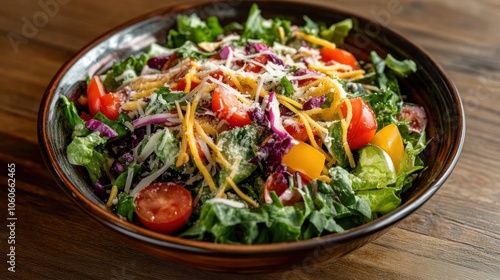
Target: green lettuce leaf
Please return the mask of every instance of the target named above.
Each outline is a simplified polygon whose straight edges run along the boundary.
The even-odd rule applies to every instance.
[[[155,154],[164,164],[171,165],[175,162],[178,157],[179,153],[179,142],[173,134],[169,129],[164,129],[156,133],[161,133],[159,140],[156,144],[155,149]]]
[[[361,189],[381,189],[393,184],[396,182],[396,174],[394,166],[391,159],[387,153],[377,146],[367,145],[357,151],[358,155],[358,159],[356,167],[351,173],[362,180]]]
[[[244,30],[241,36],[242,39],[261,39],[269,46],[273,46],[274,42],[280,42],[282,41],[280,29],[284,30],[285,42],[289,39],[291,35],[291,23],[290,21],[278,18],[275,18],[271,20],[267,20],[262,17],[261,12],[257,4],[253,4],[250,9],[247,19],[244,26]]]
[[[61,106],[61,112],[62,116],[66,119],[69,126],[72,131],[72,138],[79,136],[87,136],[90,132],[86,126],[84,120],[80,117],[76,108],[73,102],[70,102],[66,96],[62,95],[60,98]]]
[[[367,202],[370,207],[371,211],[375,213],[386,214],[391,212],[398,207],[401,203],[401,199],[397,193],[396,189],[392,188],[383,188],[385,189],[370,190],[358,191],[357,194],[360,198]]]
[[[339,46],[343,44],[345,39],[346,38],[353,27],[353,23],[352,19],[349,18],[344,20],[331,25],[331,26],[326,29],[322,29],[319,33],[320,37],[327,40],[332,42]]]
[[[325,143],[329,152],[333,155],[336,160],[337,166],[346,167],[348,166],[348,159],[343,146],[343,142],[342,138],[343,132],[342,127],[340,121],[335,121],[328,125],[327,130],[328,128],[328,136],[324,139],[324,143]]]
[[[352,187],[352,182],[349,177],[349,173],[344,169],[340,167],[332,167],[329,171],[331,178],[331,182],[330,184],[338,197],[340,201],[343,205],[349,209],[357,212],[363,216],[368,219],[372,219],[372,212],[370,207],[368,203],[357,196]]]
[[[93,184],[102,176],[102,170],[105,159],[101,152],[98,151],[97,147],[106,143],[106,138],[101,137],[98,132],[94,132],[84,137],[77,137],[73,138],[72,142],[67,146],[67,157],[70,163],[74,165],[82,166],[86,167],[89,174],[91,180]]]
[[[181,234],[181,236],[202,239],[207,239],[212,240],[216,243],[224,243],[235,244],[239,243],[248,244],[252,244],[257,238],[259,234],[259,224],[265,223],[268,219],[267,213],[259,211],[255,213],[248,208],[239,208],[230,206],[224,203],[205,203],[201,211],[199,218],[191,228]]]
[[[412,60],[408,59],[402,60],[398,60],[395,58],[390,54],[389,53],[386,57],[385,62],[388,68],[392,70],[396,75],[403,77],[407,77],[408,75],[417,71],[416,63]]]
[[[133,197],[128,194],[128,193],[124,192],[120,192],[117,197],[118,198],[118,202],[116,206],[116,213],[120,216],[126,219],[131,222],[134,222],[135,206]]]
[[[253,157],[258,146],[260,133],[258,126],[254,125],[248,125],[246,126],[237,128],[221,133],[217,139],[217,145],[221,150],[222,155],[231,163],[232,163],[239,159],[240,162],[237,167],[236,173],[233,179],[233,181],[237,184],[252,174],[251,173],[256,170],[257,165],[249,162]],[[228,176],[234,171],[230,168],[223,167],[219,174],[219,184],[223,184]]]
[[[156,95],[154,99],[152,94],[151,99],[145,106],[144,110],[147,114],[151,115],[158,114],[170,111],[176,109],[175,101],[179,100],[179,99],[186,94],[179,92],[171,92],[170,87],[163,86],[154,91]],[[180,105],[185,105],[185,102],[180,102]]]
[[[188,15],[179,15],[177,18],[177,29],[170,29],[167,40],[167,46],[171,48],[176,48],[180,47],[186,43],[187,40],[195,43],[208,42],[212,42],[220,35],[224,33],[224,30],[220,24],[218,18],[215,16],[211,16],[206,19],[206,21],[201,20],[198,15],[194,14]]]

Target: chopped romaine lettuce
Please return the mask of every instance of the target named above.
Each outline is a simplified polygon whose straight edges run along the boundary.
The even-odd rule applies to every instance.
[[[336,159],[336,165],[339,166],[344,167],[348,166],[348,159],[345,150],[343,146],[343,130],[340,121],[334,121],[327,126],[328,134],[323,141],[326,145],[328,150],[332,156]]]
[[[86,136],[82,137],[75,137],[72,142],[68,145],[67,150],[67,157],[70,163],[74,165],[82,166],[86,167],[89,174],[91,180],[93,185],[102,175],[102,169],[105,159],[101,152],[98,151],[97,147],[106,143],[106,139],[99,136],[99,132],[93,132]]]
[[[220,25],[217,17],[213,16],[208,17],[205,21],[201,20],[198,15],[194,14],[188,15],[180,15],[177,19],[177,29],[171,29],[169,32],[167,46],[171,48],[176,48],[180,47],[189,41],[194,43],[211,42],[218,36],[224,33],[224,29]]]
[[[62,113],[63,117],[67,120],[71,130],[73,131],[72,138],[79,136],[84,136],[89,134],[90,132],[86,126],[84,120],[80,117],[76,108],[73,102],[70,102],[66,96],[62,95],[60,98]]]
[[[233,180],[236,184],[249,176],[258,166],[249,162],[254,156],[258,146],[259,133],[260,129],[254,125],[248,125],[243,127],[231,129],[220,134],[217,140],[217,145],[221,150],[222,154],[232,165],[235,161],[239,161],[238,165],[234,167],[236,171]],[[233,172],[232,168],[223,167],[219,174],[219,184],[224,184],[225,180]]]
[[[274,18],[273,20],[268,20],[262,17],[261,12],[257,4],[253,4],[249,12],[248,17],[245,23],[245,28],[241,36],[244,39],[262,39],[268,46],[272,46],[276,42],[287,42],[291,33],[291,23],[290,21],[278,18]]]
[[[125,192],[120,192],[117,197],[118,201],[116,205],[116,212],[118,215],[131,222],[134,222],[135,210],[135,206],[133,197],[129,195],[129,194]]]
[[[353,27],[353,23],[352,19],[349,18],[334,24],[332,24],[329,28],[320,30],[319,34],[321,38],[328,40],[334,43],[338,46],[342,45],[344,42],[345,38],[346,38]]]

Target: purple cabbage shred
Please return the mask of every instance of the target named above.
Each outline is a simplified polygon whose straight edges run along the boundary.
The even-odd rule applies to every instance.
[[[95,119],[91,119],[85,122],[85,124],[88,129],[92,131],[98,131],[102,136],[110,138],[114,138],[114,137],[118,136],[117,132],[102,122]]]
[[[315,96],[311,97],[308,101],[303,104],[303,110],[309,110],[317,108],[319,108],[323,105],[326,100],[326,95],[324,95],[317,97]]]
[[[150,58],[147,62],[148,67],[159,70],[163,69],[162,68],[168,60],[169,58],[169,56],[160,56],[158,57],[154,57]]]

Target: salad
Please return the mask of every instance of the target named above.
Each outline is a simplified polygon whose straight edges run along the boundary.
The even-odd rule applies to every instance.
[[[165,44],[154,43],[146,50],[114,63],[108,71],[88,78],[85,92],[71,102],[63,95],[60,100],[61,109],[72,134],[66,153],[70,163],[85,168],[95,192],[111,210],[124,219],[158,232],[218,243],[251,244],[296,241],[349,230],[391,212],[401,204],[401,197],[425,166],[419,155],[427,145],[425,112],[420,106],[406,102],[397,81],[416,71],[416,63],[408,59],[397,59],[390,54],[383,58],[373,51],[367,61],[360,61],[342,46],[353,26],[353,20],[348,19],[329,25],[304,17],[304,24],[299,26],[285,19],[263,17],[258,6],[254,3],[245,22],[222,26],[217,17],[200,18],[195,14],[178,16],[176,28],[170,30]]]

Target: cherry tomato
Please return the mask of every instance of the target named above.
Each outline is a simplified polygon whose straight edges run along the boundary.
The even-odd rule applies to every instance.
[[[154,183],[139,191],[134,200],[136,208],[136,214],[143,225],[148,228],[155,231],[165,233],[174,233],[186,224],[192,212],[192,197],[189,191],[182,186],[172,183],[161,182],[159,183]]]
[[[427,124],[427,117],[425,111],[422,107],[415,105],[404,105],[402,108],[402,113],[400,118],[401,118],[405,119],[408,123],[409,129],[410,132],[414,132],[421,133],[424,129]]]
[[[187,83],[185,78],[183,78],[179,80],[170,88],[174,91],[184,91]],[[191,81],[191,90],[198,86],[198,83]]]
[[[268,56],[266,55],[260,55],[252,59],[254,60],[249,62],[245,65],[244,70],[244,71],[249,72],[259,73],[262,69],[262,66],[259,64],[266,65],[268,61]],[[257,63],[252,63],[255,62]]]
[[[102,96],[101,95],[100,102],[100,110],[108,119],[112,120],[116,120],[118,117],[120,113],[121,100],[119,96],[113,93],[109,93]]]
[[[374,112],[372,110],[369,106],[361,97],[356,97],[345,102],[351,102],[352,112],[352,117],[347,132],[347,141],[349,145],[350,149],[355,150],[360,148],[364,146],[369,143],[375,134],[377,129],[377,124]],[[347,105],[345,103],[341,103],[340,108],[344,117],[347,115]]]
[[[237,97],[227,92],[225,88],[219,85],[215,89],[212,98],[212,105],[211,103],[212,110],[219,119],[222,119],[227,121],[230,127],[239,127],[251,124],[250,114],[243,108],[243,104],[239,101]]]
[[[308,79],[303,79],[297,80],[298,82],[298,86],[301,87],[307,85],[308,83],[316,80],[316,78],[306,78]]]
[[[266,203],[272,203],[272,199],[269,192],[275,191],[279,199],[284,206],[292,205],[298,202],[302,201],[302,197],[298,191],[291,188],[289,186],[286,179],[283,174],[279,173],[273,173],[266,181],[264,188],[264,199]],[[308,180],[304,179],[303,184],[308,184]]]
[[[83,112],[80,114],[80,118],[85,121],[87,121],[93,118],[92,117],[92,116],[85,112]]]
[[[171,66],[173,66],[174,61],[177,60],[178,56],[176,52],[169,56],[169,57],[166,63],[162,66],[161,71],[164,72],[171,68]]]
[[[93,76],[91,80],[87,87],[87,98],[88,102],[89,110],[92,116],[93,116],[98,112],[100,111],[101,103],[100,98],[106,94],[104,87],[99,77],[100,76]]]
[[[403,158],[404,154],[404,146],[402,138],[397,126],[391,123],[378,131],[372,139],[370,143],[379,147],[387,153],[390,157],[394,165],[396,172],[399,171],[400,164]]]
[[[353,54],[349,52],[342,49],[336,48],[334,49],[325,47],[321,49],[320,50],[321,60],[325,62],[335,61],[339,63],[349,65],[354,69],[360,69],[357,64],[357,61]]]
[[[304,124],[301,122],[297,120],[293,119],[287,119],[283,121],[283,126],[288,133],[295,139],[300,141],[307,142],[309,141],[309,138],[307,134],[307,131]],[[312,131],[313,135],[316,139],[317,140],[318,136],[317,131],[313,129]]]
[[[223,81],[223,83],[226,79],[226,76],[225,76],[223,71],[219,70],[217,71],[215,71],[210,74],[210,76],[217,80]]]

